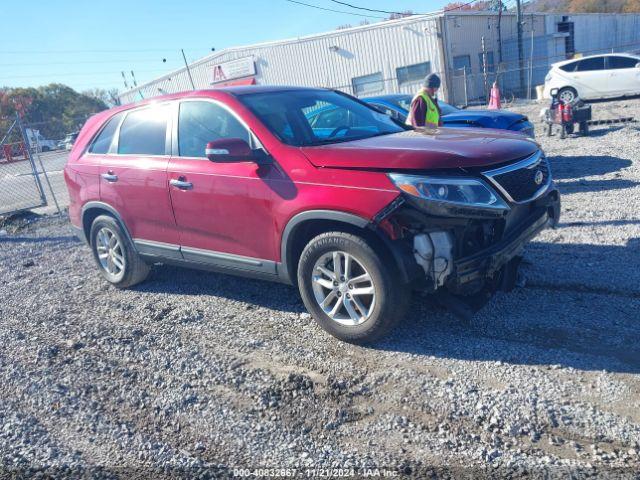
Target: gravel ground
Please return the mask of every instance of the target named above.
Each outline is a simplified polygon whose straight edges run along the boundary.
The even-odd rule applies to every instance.
[[[568,477],[613,476],[634,479],[640,469],[640,126],[594,130],[589,138],[546,138],[540,125],[537,134],[548,155],[563,196],[563,218],[558,230],[543,232],[530,246],[525,260],[526,286],[508,294],[499,294],[467,324],[425,298],[416,298],[409,316],[391,338],[367,348],[342,343],[323,333],[306,312],[296,292],[290,287],[200,272],[157,266],[148,282],[128,291],[116,291],[99,278],[88,249],[73,237],[65,219],[24,217],[7,223],[0,230],[0,475],[48,473],[59,476],[91,475],[98,478],[226,477],[239,468],[289,468],[304,476],[321,475],[330,467],[409,476],[537,478],[543,475]],[[640,100],[599,104],[597,112],[640,116]],[[525,106],[518,108],[536,119],[540,106]]]

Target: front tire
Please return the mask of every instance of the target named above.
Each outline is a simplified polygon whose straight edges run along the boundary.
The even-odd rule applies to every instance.
[[[108,282],[118,288],[128,288],[145,280],[149,276],[150,268],[137,253],[132,243],[117,220],[110,216],[101,215],[94,220],[90,233],[90,243],[94,258],[101,274]]]
[[[298,267],[298,284],[304,304],[323,329],[340,340],[359,344],[373,342],[388,333],[404,315],[410,301],[410,287],[401,281],[394,263],[361,237],[343,232],[329,232],[320,235],[311,240],[302,252]]]

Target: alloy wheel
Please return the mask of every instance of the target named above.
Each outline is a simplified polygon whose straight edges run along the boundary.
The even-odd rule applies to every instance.
[[[312,283],[315,299],[322,310],[333,320],[342,325],[349,326],[356,326],[365,322],[371,315],[374,309],[376,300],[376,292],[372,277],[361,262],[352,255],[342,251],[333,251],[323,255],[316,261],[312,273]]]
[[[116,277],[122,274],[126,265],[126,261],[120,240],[115,233],[109,227],[102,227],[98,232],[96,236],[96,247],[98,259],[103,269],[110,275]]]
[[[565,90],[560,93],[559,98],[564,102],[568,103],[572,102],[575,98],[575,95],[572,90]]]

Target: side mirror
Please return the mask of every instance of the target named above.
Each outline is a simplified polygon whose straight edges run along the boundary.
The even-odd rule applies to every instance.
[[[258,157],[245,140],[238,138],[221,139],[207,143],[205,153],[207,158],[213,162],[224,163],[258,161]]]
[[[638,62],[635,66],[636,68],[640,68],[640,62]]]

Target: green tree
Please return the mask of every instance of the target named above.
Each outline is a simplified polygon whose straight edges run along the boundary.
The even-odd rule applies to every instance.
[[[78,130],[91,115],[108,108],[106,103],[101,99],[79,93],[64,84],[50,84],[36,88],[8,88],[0,89],[0,117],[5,125],[0,126],[4,130],[8,121],[10,123],[18,112],[26,125],[38,129],[46,138],[57,139],[62,138],[68,133]]]

